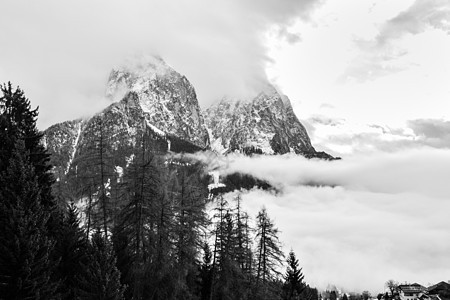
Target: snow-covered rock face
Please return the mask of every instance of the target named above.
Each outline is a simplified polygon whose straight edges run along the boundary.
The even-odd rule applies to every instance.
[[[51,159],[54,166],[54,172],[58,178],[67,173],[74,158],[81,134],[83,126],[83,121],[80,119],[72,121],[68,121],[49,127],[45,132],[43,141],[50,153],[52,153]]]
[[[103,147],[115,160],[114,165],[126,169],[130,163],[126,160],[135,152],[144,133],[149,133],[152,137],[151,147],[158,151],[191,152],[211,148],[220,153],[226,153],[232,151],[241,151],[248,153],[282,154],[292,152],[309,157],[333,158],[327,154],[314,151],[305,129],[294,114],[288,98],[279,94],[273,86],[269,85],[253,99],[246,100],[224,99],[206,111],[205,120],[200,110],[194,88],[185,77],[176,72],[160,58],[151,57],[144,60],[136,61],[112,71],[107,86],[107,96],[113,99],[122,94],[116,101],[99,113],[85,120],[69,121],[53,125],[45,131],[44,141],[52,156],[51,161],[58,179],[83,171],[86,156],[97,148],[100,140],[104,143]]]
[[[144,132],[150,133],[154,139],[151,146],[160,151],[191,152],[209,148],[209,137],[193,86],[189,82],[186,78],[175,71],[160,58],[151,57],[140,61],[134,61],[120,68],[116,68],[111,72],[106,91],[108,97],[119,99],[99,113],[85,120],[68,121],[51,126],[44,133],[44,142],[52,155],[51,162],[55,167],[55,175],[59,178],[69,173],[77,173],[77,167],[82,165],[86,153],[92,152],[101,138],[107,151],[119,161],[118,166],[123,168],[128,167],[125,158],[132,154]],[[116,96],[121,93],[120,99]]]
[[[224,153],[232,151],[240,151],[261,152],[267,154],[282,154],[292,152],[310,157],[315,157],[316,152],[312,145],[305,129],[295,115],[289,100],[286,96],[281,95],[273,86],[269,86],[251,100],[240,100],[225,98],[205,111],[205,121],[209,130],[212,149],[220,153]]]
[[[144,113],[148,122],[152,125],[165,133],[177,136],[177,137],[190,142],[202,148],[206,148],[210,145],[207,132],[194,88],[184,75],[183,76],[174,70],[160,58],[156,57],[147,57],[141,60],[132,62],[122,67],[114,69],[111,73],[108,81],[106,93],[108,97],[113,98],[118,94],[125,94],[130,91],[137,96],[139,105]]]

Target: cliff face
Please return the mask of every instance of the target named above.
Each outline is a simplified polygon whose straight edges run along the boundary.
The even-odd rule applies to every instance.
[[[186,78],[175,71],[159,58],[151,57],[144,60],[112,70],[107,85],[107,97],[113,98],[121,93],[120,101],[112,104],[99,113],[87,119],[63,122],[49,127],[44,133],[44,142],[52,156],[52,163],[55,167],[55,175],[60,178],[78,167],[86,154],[101,143],[110,156],[114,157],[115,165],[123,168],[126,164],[125,157],[131,153],[144,132],[151,134],[153,142],[151,146],[163,151],[192,152],[209,148],[209,139],[194,88]]]
[[[187,78],[174,70],[164,62],[161,58],[155,57],[149,57],[129,64],[120,68],[113,69],[108,80],[106,95],[111,97],[117,93],[132,92],[137,96],[138,102],[141,109],[149,123],[165,133],[169,134],[190,142],[201,148],[207,148],[209,145],[208,134],[204,125],[203,117],[198,102],[195,90]]]
[[[207,109],[205,113],[205,121],[209,130],[212,149],[220,153],[225,153],[236,151],[247,153],[284,154],[289,152],[303,155],[309,158],[316,157],[329,159],[333,158],[325,153],[316,151],[312,145],[305,128],[297,118],[287,97],[280,94],[273,86],[268,85],[266,89],[258,94],[254,99],[246,100],[224,98],[218,103]]]

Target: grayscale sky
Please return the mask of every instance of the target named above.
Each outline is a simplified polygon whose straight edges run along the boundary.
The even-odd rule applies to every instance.
[[[297,252],[308,282],[323,288],[329,283],[351,290],[382,291],[384,282],[389,279],[427,284],[450,279],[450,219],[446,214],[450,209],[450,192],[446,180],[450,178],[450,2],[446,0],[240,0],[115,1],[5,0],[0,3],[0,82],[10,81],[24,89],[33,106],[40,106],[39,128],[43,129],[57,122],[91,115],[109,104],[103,95],[110,70],[130,56],[158,54],[177,71],[185,75],[195,86],[201,106],[205,108],[225,95],[239,96],[256,93],[261,84],[269,80],[290,98],[297,115],[307,128],[315,147],[345,159],[337,163],[309,162],[297,157],[272,157],[264,163],[248,158],[234,158],[239,164],[229,163],[229,167],[264,176],[285,191],[278,195],[257,191],[248,192],[244,198],[252,216],[264,204],[279,226],[286,249],[292,248]],[[310,182],[318,182],[316,187],[301,185]]]

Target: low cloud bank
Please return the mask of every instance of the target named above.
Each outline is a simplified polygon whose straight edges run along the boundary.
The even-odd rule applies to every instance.
[[[450,221],[448,217],[450,188],[447,181],[450,177],[450,150],[424,148],[392,153],[375,153],[350,157],[340,161],[326,162],[289,155],[279,156],[259,156],[249,157],[233,155],[218,161],[210,154],[197,154],[197,158],[209,164],[212,169],[220,169],[223,175],[235,172],[247,173],[267,181],[280,188],[281,192],[276,194],[255,190],[243,193],[243,204],[253,218],[261,207],[265,206],[281,232],[280,238],[286,252],[292,247],[298,255],[308,283],[322,288],[332,283],[349,291],[369,290],[373,293],[383,292],[385,281],[392,278],[401,281],[418,282],[425,285],[448,279],[448,270],[450,266]]]
[[[246,173],[267,181],[276,186],[284,187],[306,185],[340,186],[348,190],[367,191],[378,193],[405,193],[412,192],[430,196],[438,196],[445,197],[450,195],[450,185],[446,184],[450,176],[450,151],[430,148],[421,148],[402,152],[388,153],[374,153],[370,155],[359,155],[336,161],[309,160],[299,156],[293,155],[248,157],[239,155],[230,156],[222,162],[221,171],[224,175],[236,172]]]

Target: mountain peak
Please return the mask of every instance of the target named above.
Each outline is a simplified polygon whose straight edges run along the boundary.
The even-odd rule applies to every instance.
[[[171,67],[159,56],[142,56],[127,59],[124,64],[112,70],[107,85],[107,96],[114,101],[118,101],[127,97],[131,93],[136,100],[147,120],[151,125],[167,134],[175,136],[179,138],[190,142],[201,148],[206,148],[209,144],[208,135],[204,126],[203,117],[199,106],[195,89],[186,77],[177,72]]]
[[[275,88],[275,86],[269,83],[266,83],[262,85],[261,90],[259,94],[263,94],[270,97],[271,96],[276,96],[280,95],[279,91]]]
[[[164,140],[168,150],[176,151],[192,151],[209,148],[208,134],[198,102],[195,90],[187,78],[174,70],[161,58],[156,56],[145,56],[137,58],[128,59],[122,66],[112,69],[107,85],[107,95],[114,103],[90,118],[82,122],[67,122],[56,125],[46,131],[46,142],[51,152],[60,160],[56,164],[62,166],[61,173],[66,173],[70,168],[73,160],[79,159],[80,154],[94,142],[99,126],[106,138],[112,139],[112,145],[115,150],[134,146],[144,130],[151,132],[159,140]]]
[[[175,72],[160,56],[154,55],[147,55],[138,57],[128,58],[123,65],[116,69],[126,72],[135,76],[142,77],[163,76],[171,72]]]
[[[47,131],[48,145],[52,145],[54,152],[62,151],[60,157],[63,162],[63,173],[70,169],[71,162],[77,158],[78,153],[93,141],[99,122],[106,136],[115,137],[114,147],[119,148],[123,146],[132,147],[143,130],[148,130],[154,133],[157,138],[167,142],[167,149],[175,152],[180,151],[206,149],[211,148],[218,152],[225,153],[233,151],[248,153],[282,154],[291,152],[309,157],[317,157],[332,159],[328,154],[316,152],[311,143],[305,128],[296,117],[288,98],[282,94],[271,84],[262,84],[259,93],[254,93],[252,97],[225,97],[219,102],[206,110],[206,119],[200,109],[195,90],[187,78],[170,67],[160,56],[145,56],[129,59],[122,65],[112,69],[107,86],[107,93],[114,103],[87,121],[63,124]],[[63,150],[58,148],[58,144],[66,145]]]
[[[302,154],[306,157],[318,157],[330,159],[333,158],[325,153],[315,152],[305,128],[297,118],[292,108],[289,98],[281,94],[272,84],[266,84],[255,98],[241,100],[234,98],[224,97],[221,101],[207,109],[205,121],[209,129],[211,146],[216,152],[223,153],[237,151],[248,153],[281,154],[290,153]]]
[[[114,100],[120,100],[128,91],[137,91],[142,89],[144,83],[157,78],[164,78],[172,75],[173,76],[179,74],[163,60],[160,56],[152,55],[147,55],[143,56],[128,57],[121,65],[114,67],[110,73],[106,89],[106,96]]]

